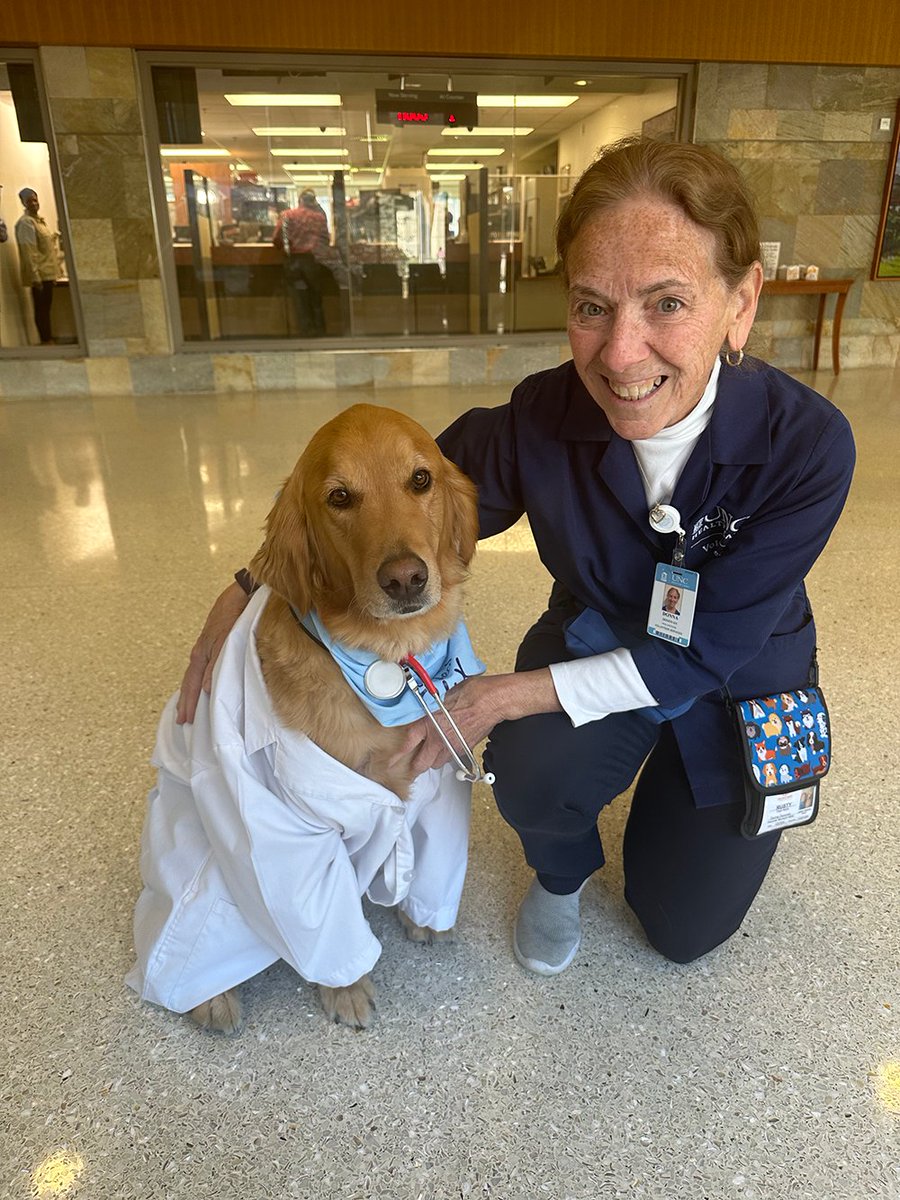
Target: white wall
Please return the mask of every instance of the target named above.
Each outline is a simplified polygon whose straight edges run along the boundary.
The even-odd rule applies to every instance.
[[[629,94],[621,96],[560,134],[558,168],[562,173],[568,164],[573,183],[595,158],[600,147],[629,135],[640,133],[643,122],[675,106],[677,102],[677,86],[674,81],[660,80],[653,83],[647,92],[637,95]]]
[[[50,169],[48,149],[45,143],[21,143],[11,93],[0,90],[0,212],[7,225],[10,240],[0,246],[0,346],[6,347],[40,343],[33,323],[30,294],[21,287],[19,266],[14,227],[23,210],[17,194],[24,187],[31,187],[38,193],[41,213],[51,231],[59,227]]]

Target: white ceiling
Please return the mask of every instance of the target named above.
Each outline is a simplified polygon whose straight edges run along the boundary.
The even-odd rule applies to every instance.
[[[453,158],[441,158],[449,172],[454,161],[471,162],[478,158],[466,147],[486,145],[503,148],[505,154],[483,159],[485,165],[513,173],[517,162],[549,147],[549,157],[559,134],[626,93],[642,93],[658,85],[658,79],[635,75],[597,76],[581,87],[575,85],[576,75],[417,74],[413,76],[367,71],[253,71],[201,68],[197,72],[204,146],[222,148],[265,178],[289,181],[283,164],[292,160],[270,156],[271,148],[346,149],[348,154],[330,161],[357,168],[422,169],[429,148],[459,150]],[[375,89],[417,90],[526,95],[578,95],[578,99],[566,108],[481,108],[478,124],[495,127],[532,126],[534,132],[526,137],[451,137],[443,134],[441,126],[399,126],[376,124]],[[342,98],[342,108],[273,105],[266,108],[235,106],[224,100],[225,94],[241,93],[338,93]],[[266,137],[253,134],[253,126],[343,126],[345,137]],[[367,141],[372,135],[386,140]]]

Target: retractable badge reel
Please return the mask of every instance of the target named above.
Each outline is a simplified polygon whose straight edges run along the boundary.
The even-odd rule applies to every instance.
[[[650,526],[658,534],[676,534],[677,538],[670,563],[657,563],[646,632],[650,635],[683,647],[689,646],[700,574],[683,566],[686,536],[678,509],[669,504],[655,504],[648,514]]]

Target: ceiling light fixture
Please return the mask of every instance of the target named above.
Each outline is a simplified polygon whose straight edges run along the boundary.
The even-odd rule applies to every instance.
[[[428,156],[441,157],[452,157],[464,154],[468,156],[482,156],[486,157],[503,155],[507,151],[503,148],[483,147],[474,147],[468,145],[464,147],[454,148],[432,148],[427,150]]]
[[[234,157],[233,152],[229,150],[220,148],[194,147],[170,147],[160,147],[160,154],[165,157],[193,160],[203,158],[218,158],[225,157],[230,158]]]
[[[533,127],[501,127],[477,126],[471,129],[456,127],[446,127],[441,130],[443,136],[458,137],[525,137],[534,132]]]
[[[274,107],[279,106],[290,107],[341,107],[342,99],[339,94],[268,93],[239,93],[237,94],[225,94],[224,99],[233,106],[252,107]]]
[[[274,148],[269,152],[275,157],[349,157],[349,150],[345,148],[317,148],[309,149],[308,148]]]
[[[566,108],[580,98],[576,95],[545,95],[541,96],[525,95],[477,95],[477,107],[528,108]]]
[[[267,127],[253,127],[252,132],[256,135],[262,137],[341,137],[346,136],[346,129],[342,127],[329,127],[273,126]]]
[[[445,171],[449,170],[460,171],[479,170],[485,167],[485,164],[480,162],[464,162],[442,163],[435,162],[425,164],[426,171]]]

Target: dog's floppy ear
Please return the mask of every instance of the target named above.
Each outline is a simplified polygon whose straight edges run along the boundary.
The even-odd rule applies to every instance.
[[[300,482],[295,473],[288,477],[267,517],[263,544],[252,559],[249,569],[254,579],[267,585],[290,603],[301,613],[307,613],[313,606],[313,555]]]
[[[463,565],[467,566],[474,555],[478,536],[477,490],[475,484],[453,463],[445,458],[444,499],[444,537],[449,539],[450,544]]]

